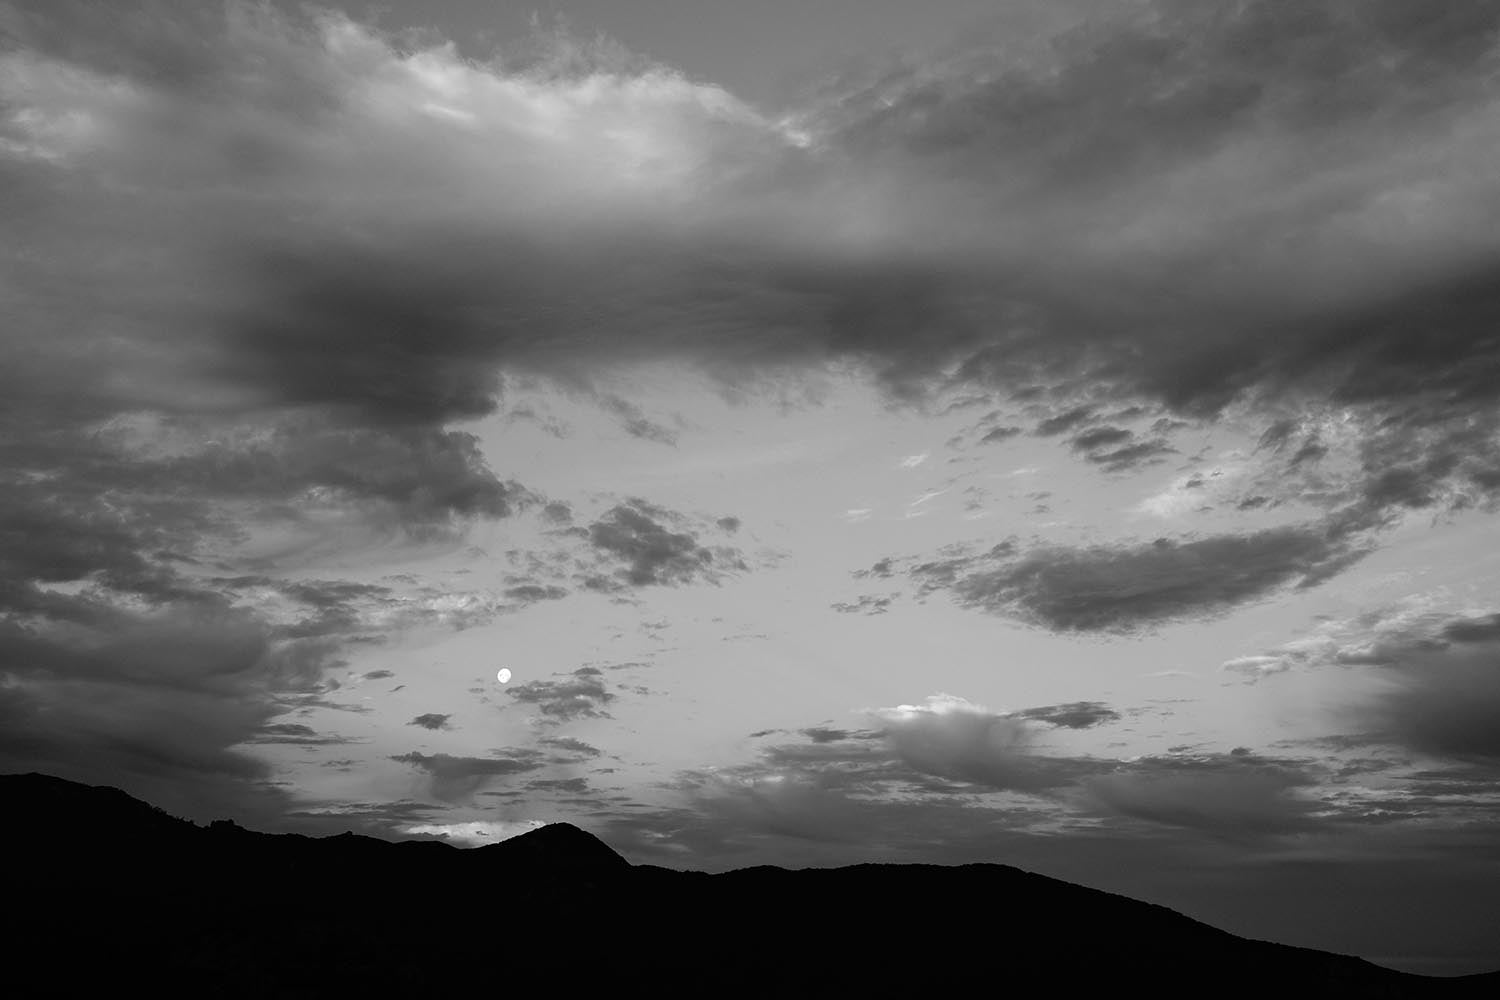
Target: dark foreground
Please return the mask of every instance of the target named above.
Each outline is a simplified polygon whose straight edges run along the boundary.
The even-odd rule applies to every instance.
[[[5,875],[0,923],[0,988],[10,996],[334,997],[636,993],[705,996],[863,996],[973,989],[992,996],[1020,990],[1146,989],[1153,996],[1500,997],[1500,974],[1437,980],[1390,971],[1354,958],[1242,939],[1153,905],[997,865],[951,867],[879,865],[793,871],[761,867],[712,876],[629,864],[592,835],[562,823],[488,847],[464,851],[433,841],[396,844],[350,835],[322,838],[252,833],[225,823],[199,828],[114,791],[39,775],[0,775]]]

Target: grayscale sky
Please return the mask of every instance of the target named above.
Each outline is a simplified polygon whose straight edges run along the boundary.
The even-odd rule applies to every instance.
[[[1500,547],[1494,514],[1500,487],[1500,6],[1477,0],[971,2],[662,2],[112,3],[0,1],[0,766],[116,786],[194,820],[229,816],[256,828],[489,843],[553,820],[577,823],[637,862],[710,870],[864,862],[1003,862],[1163,904],[1241,934],[1355,954],[1413,972],[1454,973],[1500,967]]]

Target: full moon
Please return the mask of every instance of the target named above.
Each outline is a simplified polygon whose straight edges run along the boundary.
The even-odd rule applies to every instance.
[[[506,668],[501,668],[496,675],[497,681],[502,684],[507,683],[511,678],[511,671]]]

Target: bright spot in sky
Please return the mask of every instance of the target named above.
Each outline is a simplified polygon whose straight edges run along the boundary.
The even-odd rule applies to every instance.
[[[501,668],[496,675],[498,682],[502,684],[508,683],[511,678],[511,671],[507,668]]]
[[[447,824],[432,824],[414,825],[401,828],[404,833],[411,835],[428,835],[437,836],[466,847],[482,846],[503,841],[539,828],[545,824],[539,820],[516,822],[480,820]]]

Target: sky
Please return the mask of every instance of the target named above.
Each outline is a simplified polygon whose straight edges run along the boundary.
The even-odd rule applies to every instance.
[[[197,822],[226,816],[256,829],[492,843],[551,821],[574,822],[635,862],[716,872],[758,864],[1003,863],[1160,903],[1230,931],[1443,975],[1500,968],[1500,531],[1500,176],[1500,9],[1490,2],[1105,0],[1071,3],[394,2],[337,4],[11,1],[0,11],[0,768],[115,786]]]

